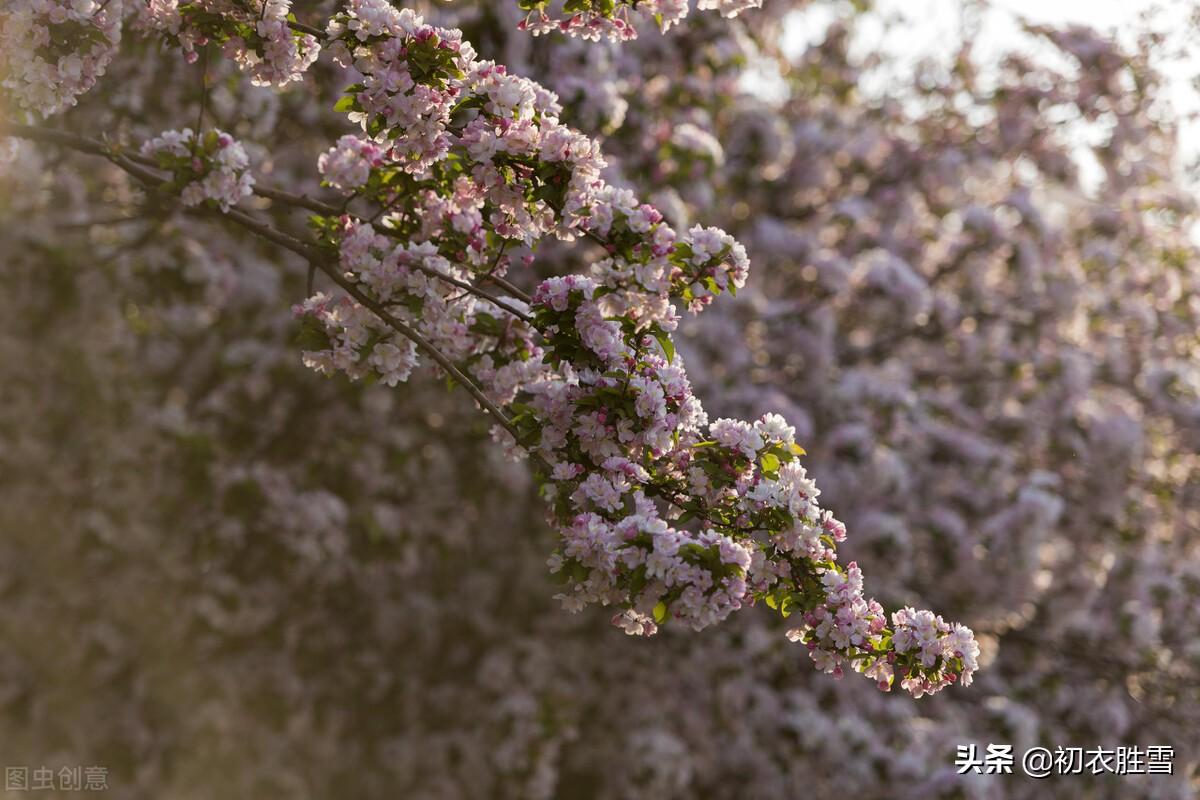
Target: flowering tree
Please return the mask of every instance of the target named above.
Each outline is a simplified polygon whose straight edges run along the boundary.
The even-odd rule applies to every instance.
[[[290,655],[276,663],[302,736],[333,753],[347,726],[376,724],[378,702],[421,720],[386,733],[388,773],[434,797],[500,782],[514,796],[569,794],[778,796],[821,748],[857,748],[862,758],[814,779],[843,790],[904,781],[914,796],[971,789],[950,767],[951,744],[996,725],[1025,741],[1148,730],[1184,751],[1195,672],[1196,544],[1181,534],[1196,523],[1197,283],[1183,223],[1191,218],[1147,52],[1127,54],[1085,30],[1032,30],[1082,65],[1074,78],[1014,57],[986,89],[965,49],[948,75],[919,76],[911,102],[863,103],[843,26],[795,62],[778,52],[780,11],[744,3],[664,3],[463,3],[431,10],[447,28],[379,0],[313,4],[298,18],[285,2],[27,2],[5,12],[0,32],[10,216],[11,282],[27,286],[33,335],[53,341],[109,414],[143,421],[134,435],[91,445],[120,476],[156,463],[165,477],[75,499],[79,518],[58,519],[52,487],[21,484],[15,525],[55,525],[94,555],[182,524],[187,532],[160,557],[206,638],[262,637]],[[548,565],[564,608],[610,605],[627,634],[712,626],[744,605],[768,605],[824,673],[855,671],[919,698],[972,677],[982,656],[998,675],[927,712],[816,684],[807,692],[758,617],[646,650],[586,640],[534,598],[539,525],[512,501],[535,493],[558,540]],[[306,640],[328,654],[353,654],[352,674],[376,675],[352,705],[327,717],[339,694],[303,667]],[[1105,123],[1101,187],[1083,198],[1063,113]],[[438,722],[437,702],[450,690],[437,664],[480,675],[461,707],[491,707],[477,735]],[[43,429],[14,430],[13,465],[76,429],[70,404]],[[643,725],[624,736],[595,689],[618,684]],[[789,99],[775,104],[746,88],[746,74],[776,64]],[[855,563],[837,559],[847,529],[816,501],[820,494],[862,532]],[[966,613],[986,647],[967,628],[910,606],[921,596]],[[433,381],[410,378],[422,363],[473,402],[449,407]],[[81,342],[69,320],[95,325],[116,309],[118,333]],[[38,375],[12,381],[16,413],[40,403]],[[119,364],[144,366],[128,396],[113,396]],[[870,565],[894,613],[865,595],[861,564]],[[62,242],[51,207],[65,210],[80,235]],[[255,659],[250,653],[215,680],[230,688]],[[424,699],[378,673],[417,675]],[[244,791],[274,757],[230,777]],[[366,793],[396,787],[383,772],[363,779]],[[710,421],[693,384],[730,416]],[[352,631],[321,598],[344,597]],[[921,714],[938,714],[942,732],[919,734]],[[659,722],[700,696],[677,728]],[[1162,782],[1119,789],[1166,797]],[[628,766],[601,781],[601,765],[617,757]],[[1061,636],[1094,660],[1047,645]],[[101,252],[100,276],[76,268]],[[123,565],[149,588],[165,580]],[[329,382],[291,370],[299,358]],[[556,674],[574,662],[591,680]],[[479,639],[464,652],[455,631]]]

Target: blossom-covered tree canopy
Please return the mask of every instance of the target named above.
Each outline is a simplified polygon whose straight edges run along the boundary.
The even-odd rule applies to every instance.
[[[1045,784],[959,773],[955,746],[998,741],[1021,746],[1163,745],[1175,748],[1174,775],[1101,776],[1063,790],[1087,797],[1191,797],[1200,680],[1200,273],[1192,231],[1197,219],[1158,65],[1164,37],[1151,31],[1126,46],[1085,27],[1024,27],[1034,51],[983,60],[965,40],[952,61],[906,70],[851,47],[870,7],[711,0],[433,2],[240,0],[12,0],[0,12],[0,267],[13,304],[0,327],[3,588],[10,610],[0,662],[11,761],[108,764],[119,796],[776,797],[854,791],[868,797],[1038,797]],[[793,53],[783,31],[797,19],[827,25],[817,44]]]

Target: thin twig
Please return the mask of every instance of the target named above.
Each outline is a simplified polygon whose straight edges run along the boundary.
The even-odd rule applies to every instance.
[[[325,41],[327,38],[325,32],[319,29],[302,23],[289,21],[287,26],[293,30],[311,35],[319,41]]]
[[[254,193],[264,198],[303,208],[329,216],[339,216],[343,213],[341,209],[314,199],[302,194],[295,194],[256,183],[254,187]]]
[[[531,296],[507,280],[498,276],[489,274],[480,279],[485,281],[493,283],[527,304],[532,302]]]
[[[102,227],[117,226],[132,223],[149,221],[148,215],[134,215],[132,216],[118,216],[102,218],[89,219],[76,222],[67,222],[59,223],[57,227],[68,230],[73,229],[85,229],[93,227]]]
[[[480,406],[488,413],[520,444],[522,440],[516,427],[471,378],[466,375],[430,341],[393,315],[379,303],[367,295],[334,264],[319,247],[281,232],[235,208],[222,212],[197,206],[193,213],[226,218],[266,240],[300,255],[323,272],[352,297],[394,330],[411,341],[468,391]],[[5,134],[49,142],[106,158],[151,188],[156,189],[166,182],[131,159],[96,142],[62,131],[15,124],[7,129]]]
[[[209,49],[207,45],[202,47],[201,71],[201,94],[199,111],[195,136],[193,140],[193,151],[198,146],[203,128],[203,124],[208,100],[208,84],[207,86]]]
[[[319,263],[318,267],[352,297],[375,314],[393,329],[412,341],[435,360],[441,367],[468,390],[479,404],[495,418],[502,427],[514,437],[519,445],[522,441],[520,433],[503,412],[488,399],[481,389],[431,343],[420,334],[392,315],[385,308],[361,291],[356,284],[349,280],[336,269],[325,263]]]
[[[528,324],[532,324],[532,318],[523,312],[502,300],[487,293],[470,283],[449,276],[434,269],[417,264],[411,264],[418,270],[464,290],[469,293],[488,301]]]
[[[526,293],[505,279],[495,274],[509,244],[509,239],[503,239],[495,258],[487,273],[479,278],[479,283],[492,282],[527,304],[532,302],[531,297]]]
[[[81,152],[108,158],[112,155],[119,155],[131,162],[158,169],[157,162],[133,150],[127,150],[119,145],[111,144],[58,129],[18,124],[12,124],[5,127],[0,127],[0,131],[7,135],[54,144]],[[343,212],[336,207],[301,194],[296,194],[257,183],[253,193],[264,198],[303,208],[330,216],[338,216]]]

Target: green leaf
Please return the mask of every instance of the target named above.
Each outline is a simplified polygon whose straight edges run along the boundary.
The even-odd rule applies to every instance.
[[[666,604],[660,601],[654,606],[653,613],[654,619],[657,624],[662,624],[665,622],[667,615],[667,608]]]
[[[296,343],[302,350],[311,351],[322,351],[331,348],[331,343],[323,324],[311,316],[302,317],[300,330],[296,338]]]
[[[656,327],[653,334],[663,351],[665,357],[668,363],[674,362],[676,350],[670,335],[666,332]]]
[[[504,325],[497,319],[493,316],[484,312],[479,312],[476,316],[474,323],[471,327],[472,331],[485,335],[494,337],[498,337],[502,335],[504,330]]]
[[[354,110],[357,102],[356,96],[347,94],[341,97],[336,103],[333,108],[334,112],[346,113]]]
[[[765,453],[760,460],[761,469],[765,473],[773,473],[777,472],[780,466],[780,459],[775,455],[771,453]]]

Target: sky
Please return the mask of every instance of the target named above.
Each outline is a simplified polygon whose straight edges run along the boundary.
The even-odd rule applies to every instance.
[[[1171,104],[1180,118],[1181,157],[1185,162],[1200,158],[1200,95],[1192,81],[1200,72],[1200,42],[1184,40],[1188,28],[1184,23],[1189,7],[1196,4],[1182,0],[990,0],[975,26],[975,54],[985,61],[1014,50],[1037,55],[1039,45],[1020,32],[1021,18],[1035,23],[1088,24],[1129,44],[1136,40],[1141,14],[1157,11],[1156,28],[1176,31],[1175,46],[1196,54],[1182,60],[1175,60],[1160,65],[1167,80]],[[855,46],[884,51],[896,57],[901,65],[931,56],[948,58],[962,38],[964,20],[969,4],[958,0],[874,0],[880,16],[912,20],[906,24],[865,24]],[[834,13],[827,4],[817,3],[794,15],[787,24],[785,48],[797,53],[820,40]],[[867,91],[887,92],[886,75],[879,75],[876,86],[865,85]],[[1084,162],[1082,178],[1088,184],[1088,166]],[[1191,113],[1199,118],[1190,122],[1181,118]]]

